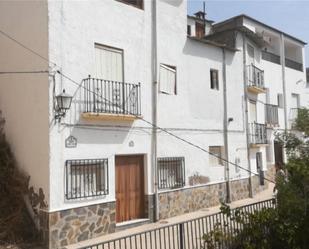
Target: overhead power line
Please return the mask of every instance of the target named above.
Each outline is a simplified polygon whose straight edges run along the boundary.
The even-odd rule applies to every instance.
[[[42,70],[38,71],[11,71],[1,72],[0,70],[0,75],[9,74],[38,74],[49,73],[49,71],[47,70]]]
[[[235,166],[249,173],[251,178],[251,174],[258,176],[260,176],[260,175],[245,168],[235,163],[228,161],[224,158],[212,153],[198,145],[195,144],[190,141],[180,137],[169,131],[163,128],[156,125],[149,121],[134,114],[130,114],[150,125],[156,129],[160,130],[181,141],[206,153],[219,159],[227,163]],[[36,52],[10,36],[4,32],[0,30],[0,33],[7,37],[21,46],[34,54],[47,61],[50,63],[54,64],[54,66],[57,66],[57,64],[50,61]],[[81,87],[101,98],[103,100],[111,102],[110,100],[106,99],[101,96],[96,92],[90,90],[82,86],[82,85],[63,73],[58,70],[57,69],[57,73],[61,75],[65,78],[79,87]],[[265,177],[263,177],[263,179],[272,183],[276,183],[275,182]]]
[[[217,155],[205,149],[200,146],[195,144],[190,141],[180,137],[177,135],[163,128],[158,126],[147,120],[137,115],[131,113],[129,114],[136,117],[136,118],[141,120],[150,125],[156,129],[160,130],[179,140],[204,152],[221,160],[227,163],[237,167],[251,174],[258,176],[260,176],[260,175],[245,168],[235,163],[229,161],[224,158]],[[89,90],[82,86],[77,82],[69,77],[65,75],[62,72],[58,71],[56,72],[62,75],[62,76],[76,85],[81,87],[84,88],[91,93],[95,94],[96,96],[101,98],[101,100],[103,100],[111,102],[110,100],[106,99],[101,96],[96,92]],[[275,182],[265,177],[262,177],[267,181],[268,181],[272,183],[276,183]]]
[[[48,63],[52,63],[55,67],[57,65],[51,61],[47,58],[43,56],[37,52],[20,42],[5,32],[1,30],[0,29],[0,33],[4,36],[13,41],[20,46],[32,53],[36,55],[42,59],[48,62]]]

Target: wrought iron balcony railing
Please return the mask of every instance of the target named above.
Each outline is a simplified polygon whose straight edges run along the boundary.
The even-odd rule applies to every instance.
[[[267,125],[268,124],[273,125],[277,125],[279,124],[278,117],[278,106],[276,105],[266,104],[265,107],[265,113],[266,117],[265,117]]]
[[[264,89],[264,71],[258,68],[252,64],[248,66],[248,86],[251,87],[258,87],[256,88]]]
[[[250,134],[249,132],[250,138],[250,143],[253,144],[267,144],[267,134],[266,125],[264,124],[255,123],[251,123],[249,124],[250,130]]]
[[[110,114],[118,114],[140,116],[141,114],[141,101],[140,84],[134,84],[91,78],[90,77],[83,80],[82,85],[81,92],[82,90],[81,98],[82,96],[84,104],[83,113],[94,113],[101,114],[105,113]]]

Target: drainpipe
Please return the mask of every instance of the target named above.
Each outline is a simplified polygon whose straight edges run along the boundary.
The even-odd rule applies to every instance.
[[[243,48],[243,72],[244,92],[245,112],[246,137],[247,147],[247,156],[249,175],[249,197],[252,198],[253,198],[253,191],[252,184],[251,169],[250,150],[250,134],[248,118],[248,99],[247,80],[247,75],[246,56],[246,39],[245,34],[242,34]]]
[[[151,146],[152,160],[152,174],[153,178],[154,196],[154,207],[155,211],[154,216],[154,221],[159,221],[159,207],[158,188],[157,165],[157,91],[158,93],[157,84],[157,45],[157,0],[152,0],[152,12],[151,33],[152,37],[151,46],[151,55],[152,77],[152,120],[153,124],[152,133],[152,142]]]
[[[281,49],[281,57],[282,75],[283,93],[284,111],[284,117],[285,131],[287,131],[288,127],[287,110],[287,104],[286,99],[287,101],[286,94],[286,86],[285,69],[285,54],[284,43],[285,45],[284,39],[284,35],[282,34],[280,35],[281,41],[281,46],[280,51]]]
[[[226,189],[226,203],[230,203],[231,202],[230,193],[230,180],[229,163],[228,134],[228,125],[227,106],[227,98],[226,79],[226,53],[225,48],[222,48],[223,60],[222,68],[223,76],[223,93],[224,113],[223,125],[224,133],[224,140],[225,160],[226,158],[225,167]]]

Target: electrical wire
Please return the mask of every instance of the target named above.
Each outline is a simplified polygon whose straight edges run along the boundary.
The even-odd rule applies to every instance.
[[[48,62],[49,63],[53,64],[55,67],[56,65],[57,64],[51,61],[47,58],[43,56],[37,52],[20,42],[5,32],[1,30],[0,29],[0,33],[4,36],[13,41],[20,46],[32,53],[36,55],[42,59]]]
[[[12,71],[0,72],[0,75],[9,74],[36,74],[49,73],[49,71],[47,70],[42,70],[40,71]]]
[[[160,127],[145,119],[135,114],[129,113],[131,115],[136,117],[136,118],[141,120],[150,125],[157,130],[160,130],[173,137],[188,144],[189,145],[194,147],[204,152],[221,160],[227,163],[237,167],[251,174],[258,176],[260,176],[260,175],[247,169],[240,166],[235,163],[229,161],[224,158],[217,155],[205,149],[200,146],[193,143],[192,142],[180,137],[164,128]],[[68,80],[75,84],[79,86],[81,85],[80,84],[69,77],[65,75],[62,72],[58,71],[56,72],[60,74]],[[85,88],[86,87],[81,86],[81,87],[86,89],[89,92],[94,94],[98,97],[99,97],[103,100],[111,102],[110,100],[106,99],[99,95],[98,94],[98,93]],[[263,179],[272,183],[276,183],[275,182],[265,177],[263,177]]]
[[[260,176],[260,175],[240,166],[235,163],[229,161],[205,149],[200,146],[193,143],[192,142],[180,137],[169,131],[163,128],[158,126],[147,120],[137,115],[129,113],[131,115],[136,117],[136,118],[141,120],[155,128],[156,130],[160,130],[181,141],[204,152],[221,160],[227,163],[235,166],[249,173],[251,178],[251,174],[262,177]],[[58,66],[54,63],[49,60],[43,56],[42,56],[33,50],[24,45],[4,32],[0,30],[0,33],[18,44],[29,51],[41,58],[51,63],[55,65],[53,66]],[[97,93],[89,90],[84,87],[79,83],[72,79],[58,70],[56,72],[61,75],[68,80],[78,86],[83,88],[92,93],[95,94],[102,99],[106,100],[110,102],[112,101],[105,99]],[[275,182],[263,176],[262,176],[263,179],[272,183],[276,183]]]

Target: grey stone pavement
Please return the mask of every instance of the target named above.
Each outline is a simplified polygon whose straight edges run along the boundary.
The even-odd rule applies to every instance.
[[[220,206],[211,207],[202,209],[198,211],[189,213],[166,219],[153,223],[143,225],[106,235],[94,238],[89,240],[66,246],[67,249],[76,249],[89,246],[107,241],[116,239],[128,236],[142,232],[148,231],[183,222],[202,217],[216,213],[220,211]],[[231,203],[229,207],[234,208],[262,201],[267,200],[273,197],[273,184],[269,184],[268,189],[256,194],[253,198],[249,198],[236,201]],[[162,248],[158,246],[156,247],[152,245],[148,246],[139,246],[139,244],[133,241],[133,245],[117,246],[113,246],[110,248],[136,248],[136,249],[143,248]],[[162,239],[167,241],[167,244],[171,244],[173,245],[163,247],[166,248],[178,248],[178,241],[173,242],[173,238],[169,234],[167,239]],[[175,228],[171,227],[169,231],[173,234]],[[158,236],[161,236],[162,231],[157,231]],[[98,249],[104,248],[99,245]],[[163,234],[162,236],[168,236]]]

